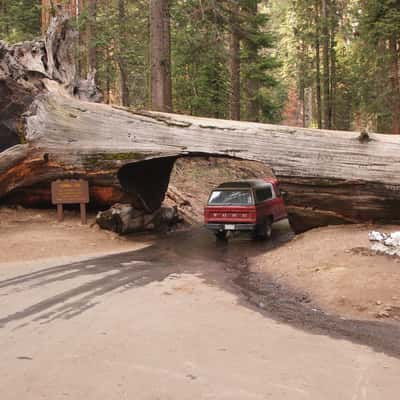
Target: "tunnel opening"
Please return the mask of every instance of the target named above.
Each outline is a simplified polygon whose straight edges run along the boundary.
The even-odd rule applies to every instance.
[[[221,183],[236,181],[244,179],[255,179],[272,178],[275,176],[273,170],[267,165],[257,161],[245,160],[231,157],[221,156],[195,155],[191,155],[177,158],[171,174],[170,183],[165,202],[170,205],[177,205],[182,215],[194,224],[203,224],[204,207],[212,190]]]
[[[122,233],[129,233],[147,229],[161,214],[161,220],[171,227],[171,221],[182,222],[185,227],[203,225],[204,207],[213,188],[224,182],[244,179],[265,178],[271,178],[275,177],[272,169],[264,163],[224,156],[217,156],[198,154],[192,154],[183,156],[173,156],[143,160],[127,164],[120,168],[117,174],[122,190],[139,199],[140,205],[130,203],[116,204],[98,216],[98,222],[100,226]],[[160,227],[157,221],[156,225]]]
[[[169,185],[171,173],[177,157],[166,157],[146,160],[127,164],[118,171],[118,178],[122,188],[126,192],[137,196],[145,210],[150,213],[159,209],[162,204]]]
[[[192,223],[202,223],[203,207],[207,201],[210,191],[216,186],[224,182],[245,179],[275,177],[272,168],[262,162],[239,159],[223,156],[195,155],[177,156],[150,159],[124,165],[118,172],[118,179],[123,190],[139,199],[141,206],[146,212],[151,213],[158,209],[164,204],[171,206],[177,206]]]

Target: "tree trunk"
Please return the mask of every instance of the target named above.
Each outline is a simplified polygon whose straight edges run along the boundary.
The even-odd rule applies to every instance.
[[[336,36],[335,28],[333,26],[331,33],[330,57],[330,65],[331,65],[330,69],[331,73],[330,82],[330,103],[331,109],[330,113],[331,123],[331,128],[335,129],[337,126],[336,103],[337,99],[336,98],[337,89],[336,66],[337,62],[336,61],[336,48],[335,50],[336,42],[335,38]]]
[[[258,122],[260,116],[259,111],[258,98],[259,84],[257,80],[250,76],[248,76],[245,83],[245,88],[247,100],[246,109],[246,120]],[[248,65],[252,65],[256,62],[258,54],[258,47],[254,40],[251,36],[243,41],[246,48],[247,56],[247,60]],[[253,0],[248,3],[247,9],[252,19],[256,18],[258,11],[258,1]]]
[[[337,128],[337,101],[336,97],[337,93],[337,65],[336,42],[336,36],[339,22],[338,11],[338,5],[337,0],[330,0],[329,19],[330,17],[329,24],[330,48],[330,103],[330,126],[333,130]]]
[[[42,0],[41,9],[42,18],[41,19],[41,24],[42,34],[45,34],[47,30],[53,10],[52,9],[52,4],[51,0]],[[3,4],[5,4],[5,0],[3,0]]]
[[[7,0],[2,0],[1,2],[1,6],[0,6],[2,17],[3,15],[4,30],[1,30],[0,33],[3,37],[4,34],[7,38],[10,32],[9,27],[9,22],[7,4]]]
[[[400,134],[400,82],[399,59],[399,49],[398,40],[395,36],[390,41],[391,65],[391,74],[390,81],[391,79],[392,102],[392,134]]]
[[[323,51],[323,93],[324,125],[323,125],[325,129],[331,129],[331,120],[330,87],[330,56],[331,50],[330,46],[329,23],[329,0],[322,0],[322,29]]]
[[[172,94],[171,71],[170,27],[169,0],[150,0],[150,41],[151,73],[151,105],[153,110],[158,111],[172,111]]]
[[[317,125],[318,129],[322,129],[322,109],[321,86],[321,79],[320,56],[320,22],[319,1],[321,0],[315,0],[315,24],[316,28],[315,43],[315,51],[316,85],[316,100],[317,110],[316,108],[317,116]]]
[[[70,56],[74,35],[69,33],[67,21],[58,19],[60,24],[52,24],[46,42],[22,43],[9,48],[2,45],[0,53],[0,86],[2,90],[2,107],[6,107],[8,113],[1,112],[0,123],[6,116],[8,125],[17,124],[24,143],[9,148],[0,153],[0,199],[15,203],[23,201],[33,204],[50,204],[50,184],[54,179],[83,178],[90,182],[92,206],[103,207],[124,201],[151,214],[160,208],[169,183],[169,177],[175,161],[179,157],[189,157],[201,154],[261,162],[272,167],[284,191],[288,192],[287,205],[291,222],[297,232],[313,227],[339,223],[354,223],[374,221],[393,223],[400,220],[400,167],[399,162],[400,142],[391,135],[361,135],[355,133],[286,127],[254,123],[208,119],[179,115],[149,112],[132,112],[127,109],[82,101],[72,95],[76,93],[83,95],[83,87],[77,87],[75,69],[70,63],[75,59]]]
[[[238,24],[237,17],[239,12],[239,8],[238,3],[235,2],[232,9],[230,40],[229,58],[230,60],[230,82],[231,86],[230,95],[230,114],[230,119],[235,120],[240,120],[240,111],[241,106],[240,97],[241,96],[240,89],[240,39],[238,29]]]
[[[97,56],[96,33],[96,28],[97,6],[97,0],[88,0],[88,14],[87,33],[86,31],[87,37],[87,56],[88,74],[94,74],[97,70]]]
[[[120,74],[120,82],[121,104],[124,106],[129,106],[130,102],[129,98],[128,75],[123,49],[125,48],[124,44],[126,40],[125,29],[125,0],[118,0],[119,22],[119,46],[118,63]]]
[[[79,10],[82,9],[83,3],[86,0],[42,0],[42,33],[45,34],[50,24],[51,19],[60,13],[65,13],[72,17],[77,17],[79,14]]]
[[[112,103],[111,94],[111,61],[111,54],[110,56],[111,51],[108,45],[107,45],[104,50],[105,50],[106,76],[105,92],[106,92],[105,100],[106,104],[110,104]]]
[[[301,39],[300,51],[299,56],[300,54],[300,66],[297,71],[298,77],[299,94],[299,98],[301,105],[302,127],[306,127],[306,101],[305,72],[306,74],[305,67],[306,69],[305,63],[307,52],[306,43]]]

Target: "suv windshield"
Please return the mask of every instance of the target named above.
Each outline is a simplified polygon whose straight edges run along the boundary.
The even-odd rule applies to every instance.
[[[253,205],[253,198],[250,191],[244,190],[217,190],[213,191],[210,197],[209,202],[210,205]]]

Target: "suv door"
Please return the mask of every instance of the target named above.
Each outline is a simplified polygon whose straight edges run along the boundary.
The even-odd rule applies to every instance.
[[[282,219],[287,218],[287,213],[283,197],[280,191],[278,184],[274,184],[273,187],[278,201],[277,212],[279,219]]]
[[[255,195],[257,214],[257,222],[262,223],[266,216],[272,216],[274,221],[276,219],[279,212],[280,211],[276,208],[280,206],[279,205],[272,185],[267,185],[264,187],[255,189]]]

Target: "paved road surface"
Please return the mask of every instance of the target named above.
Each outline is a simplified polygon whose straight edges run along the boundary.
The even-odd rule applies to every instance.
[[[239,240],[228,246],[219,247],[203,232],[168,239],[144,250],[61,266],[31,265],[21,263],[19,267],[0,267],[0,400],[43,399],[106,400],[198,400],[202,399],[251,400],[275,399],[312,400],[396,400],[400,398],[400,360],[362,345],[302,330],[281,322],[249,305],[239,290],[231,284],[236,272],[226,268],[228,263],[266,249],[270,246]]]

